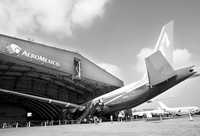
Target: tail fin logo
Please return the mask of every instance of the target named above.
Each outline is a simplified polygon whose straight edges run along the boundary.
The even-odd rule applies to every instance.
[[[163,35],[162,42],[161,41],[162,45],[166,45],[166,47],[169,47],[170,46],[170,42],[168,36],[166,32],[164,32],[164,37]]]
[[[155,49],[154,49],[155,51],[160,50],[162,53],[171,64],[173,64],[173,49],[174,51],[173,44],[173,24],[174,24],[172,20],[171,22],[170,22],[167,24],[163,26],[158,39],[156,45]]]
[[[21,52],[22,48],[15,44],[12,44],[6,47],[7,51],[11,54],[16,54],[17,55]]]

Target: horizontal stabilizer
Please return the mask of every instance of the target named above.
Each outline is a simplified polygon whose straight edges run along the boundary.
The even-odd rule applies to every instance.
[[[176,75],[175,71],[174,70],[167,60],[166,59],[159,50],[157,51],[150,56],[145,59],[145,61],[147,69],[148,76],[149,82],[150,85],[153,86],[162,82],[163,82]]]

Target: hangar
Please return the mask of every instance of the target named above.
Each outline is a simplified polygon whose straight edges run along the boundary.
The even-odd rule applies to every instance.
[[[109,92],[123,86],[123,82],[119,79],[98,66],[87,58],[78,53],[66,50],[56,48],[37,43],[0,34],[0,89],[2,90],[0,93],[0,121],[19,120],[27,120],[27,113],[32,112],[31,120],[56,120],[66,118],[63,113],[65,110],[62,106],[49,102],[43,102],[36,99],[27,98],[9,93],[9,91],[18,93],[22,93],[25,95],[33,95],[36,97],[40,97],[78,104],[82,104],[96,97]]]

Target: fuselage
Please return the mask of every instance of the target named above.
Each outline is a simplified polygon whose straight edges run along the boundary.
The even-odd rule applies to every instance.
[[[170,113],[173,114],[181,115],[188,114],[194,114],[198,112],[199,112],[199,108],[196,106],[193,106],[189,107],[182,107],[168,108],[164,109],[165,111]]]
[[[110,113],[118,111],[125,109],[128,109],[137,106],[142,103],[149,100],[158,95],[164,92],[170,88],[174,86],[188,78],[195,74],[196,72],[193,71],[193,67],[186,67],[188,68],[184,68],[177,70],[176,71],[176,75],[173,77],[161,83],[151,87],[147,81],[140,81],[134,84],[131,84],[127,86],[121,88],[107,94],[101,96],[94,99],[94,101],[96,101],[100,99],[102,100],[104,104],[103,111],[105,113]]]
[[[165,113],[163,110],[159,109],[157,109],[153,110],[141,111],[132,112],[133,117],[135,115],[139,116],[150,115],[161,115]]]

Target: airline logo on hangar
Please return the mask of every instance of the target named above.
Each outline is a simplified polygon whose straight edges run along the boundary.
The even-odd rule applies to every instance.
[[[15,44],[12,44],[6,47],[8,52],[11,54],[15,54],[18,55],[21,51],[22,50],[19,46]]]
[[[24,50],[22,48],[15,44],[11,44],[6,47],[6,48],[9,54],[13,54],[19,56],[24,56],[29,58],[32,59],[39,61],[43,63],[45,63],[53,65],[59,67],[60,65],[60,63],[56,61],[40,55]]]

